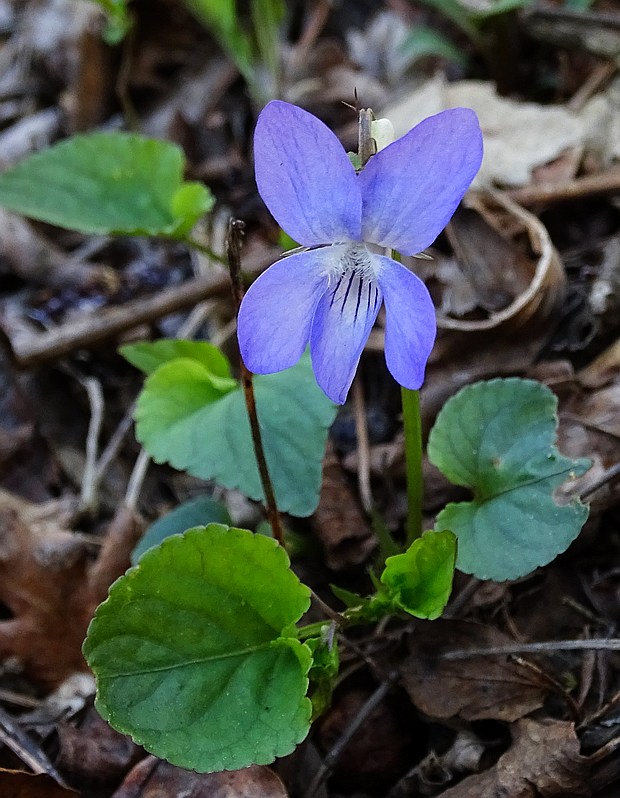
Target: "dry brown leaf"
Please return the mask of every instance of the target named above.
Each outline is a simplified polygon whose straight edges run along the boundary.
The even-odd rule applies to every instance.
[[[442,793],[442,798],[531,798],[551,798],[555,796],[587,796],[591,794],[588,784],[589,767],[586,758],[579,755],[579,743],[572,723],[561,721],[549,720],[541,722],[530,719],[522,719],[512,726],[513,743],[509,750],[500,758],[495,766],[486,772],[469,777],[456,786]]]
[[[488,647],[511,644],[513,640],[494,628],[459,620],[438,620],[418,624],[409,640],[409,654],[400,667],[403,686],[416,706],[427,715],[434,718],[447,718],[458,716],[466,720],[494,719],[508,721],[517,720],[542,705],[547,690],[531,671],[511,661],[506,657],[474,657],[458,661],[442,659],[441,655],[451,650]]]
[[[80,782],[103,784],[118,784],[131,767],[137,763],[144,755],[143,749],[136,745],[131,738],[116,731],[103,720],[91,705],[78,727],[65,721],[57,725],[59,748],[55,763],[63,774],[71,774],[73,781],[77,777]]]
[[[148,756],[134,767],[118,790],[113,794],[112,798],[161,798],[161,796],[183,796],[183,798],[288,798],[288,794],[278,776],[267,767],[255,765],[238,771],[204,774],[200,774],[182,769]]]
[[[32,774],[20,771],[0,769],[0,794],[6,798],[70,798],[78,795],[75,791],[59,785],[53,778],[46,774]]]
[[[375,546],[375,540],[366,518],[361,509],[347,477],[332,447],[329,443],[324,462],[322,483],[319,504],[312,518],[313,530],[324,547],[326,564],[330,569],[338,570],[364,562]]]
[[[0,621],[0,660],[11,658],[29,677],[48,687],[56,686],[72,673],[87,668],[80,651],[87,627],[96,607],[105,597],[108,586],[130,566],[130,553],[138,538],[141,527],[134,514],[122,507],[110,526],[102,549],[95,563],[90,562],[90,548],[84,537],[69,531],[51,518],[35,521],[37,506],[3,493],[0,497],[0,601],[10,618]]]

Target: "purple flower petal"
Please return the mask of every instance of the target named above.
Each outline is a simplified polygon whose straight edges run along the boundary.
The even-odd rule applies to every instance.
[[[436,332],[436,322],[434,306],[426,286],[417,276],[401,265],[389,258],[377,256],[381,261],[381,268],[377,278],[384,296],[386,312],[385,347],[386,362],[389,370],[399,384],[413,390],[418,389],[423,383],[426,364],[434,343]]]
[[[376,281],[360,276],[353,271],[347,271],[339,278],[332,278],[332,283],[318,304],[313,322],[310,342],[313,367],[318,384],[332,401],[343,405],[354,377],[360,357],[380,307],[382,298],[380,289]]]
[[[259,193],[276,221],[291,237],[305,247],[350,240],[361,240],[361,192],[355,171],[338,139],[320,120],[302,109],[281,101],[272,101],[264,108],[258,119],[254,139],[255,171]]]
[[[261,374],[272,373],[291,367],[299,360],[309,340],[312,322],[317,304],[327,288],[328,280],[325,274],[325,262],[332,257],[329,248],[294,254],[276,262],[258,277],[244,296],[238,316],[238,341],[243,360],[249,370]]]
[[[454,108],[425,119],[408,133],[372,157],[359,175],[363,199],[363,240],[392,248],[406,255],[416,254],[430,245],[447,224],[481,165],[482,157],[482,136],[475,112],[465,108]]]

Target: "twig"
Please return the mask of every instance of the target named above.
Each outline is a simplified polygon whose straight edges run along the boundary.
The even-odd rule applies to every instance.
[[[284,536],[281,521],[265,456],[255,400],[252,375],[240,357],[240,374],[258,469],[265,498],[265,507],[274,538],[284,547]],[[238,313],[244,293],[241,270],[241,242],[245,223],[231,218],[226,241],[226,247],[233,297]]]
[[[150,456],[145,449],[141,449],[136,461],[132,472],[129,481],[125,496],[124,503],[128,509],[135,511],[142,486],[150,461]]]
[[[534,663],[519,656],[515,656],[513,661],[522,668],[529,670],[537,676],[541,681],[545,682],[550,689],[562,698],[566,704],[572,720],[577,724],[581,718],[581,713],[579,707],[573,698],[562,685],[556,679]]]
[[[358,486],[363,507],[366,512],[370,514],[374,505],[370,482],[370,452],[368,431],[365,407],[365,399],[359,372],[354,380],[352,393],[358,452]]]
[[[136,400],[135,400],[126,411],[113,434],[112,434],[97,463],[95,477],[96,484],[99,485],[107,469],[118,455],[123,441],[131,426],[136,405]]]
[[[37,774],[46,773],[62,786],[66,786],[66,784],[40,747],[24,732],[11,715],[0,708],[0,741],[13,751],[17,756]]]
[[[104,409],[103,391],[100,382],[91,376],[87,378],[80,378],[80,382],[86,390],[90,407],[90,417],[85,450],[86,454],[81,488],[79,509],[83,512],[95,513],[97,503],[97,466],[98,444],[103,421]]]
[[[613,168],[604,172],[577,178],[560,183],[545,183],[538,185],[533,185],[503,192],[520,205],[527,207],[563,202],[600,195],[620,193],[620,168]]]
[[[594,493],[620,475],[620,461],[605,471],[597,481],[583,492],[579,498],[583,500],[589,498]]]
[[[110,307],[67,323],[48,331],[30,336],[25,340],[12,344],[15,362],[18,367],[26,368],[57,359],[78,349],[87,348],[119,335],[144,323],[149,323],[206,299],[214,297],[224,292],[229,285],[226,276],[209,275],[188,281],[178,286],[173,286],[147,298],[142,297],[118,307]]]
[[[465,607],[481,585],[481,581],[475,577],[470,577],[470,579],[462,590],[452,598],[443,617],[446,618],[454,618]]]
[[[287,73],[299,66],[307,63],[309,52],[323,29],[326,23],[333,6],[332,0],[318,0],[314,5],[310,13],[310,17],[300,37],[293,50],[288,66]]]
[[[525,644],[513,644],[484,648],[460,649],[445,652],[439,655],[440,659],[453,660],[460,660],[483,656],[509,655],[531,653],[544,653],[551,654],[562,651],[576,651],[601,650],[620,651],[620,638],[610,638],[606,639],[572,640],[549,641]]]
[[[326,755],[324,760],[305,793],[303,798],[313,798],[321,784],[327,779],[331,771],[354,736],[360,728],[367,720],[376,707],[380,704],[399,677],[398,671],[392,671],[367,700],[351,721],[340,737]]]

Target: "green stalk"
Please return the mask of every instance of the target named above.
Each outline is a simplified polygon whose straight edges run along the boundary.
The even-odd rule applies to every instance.
[[[407,548],[422,534],[423,479],[422,472],[422,435],[420,411],[419,392],[401,387],[404,428],[408,510],[406,524],[406,530]]]

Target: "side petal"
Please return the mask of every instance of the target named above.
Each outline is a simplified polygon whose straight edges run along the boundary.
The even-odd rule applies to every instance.
[[[373,156],[359,175],[363,201],[363,240],[394,249],[406,255],[414,255],[430,245],[447,224],[481,165],[483,152],[482,136],[476,115],[471,109],[454,108],[425,119],[408,133]]]
[[[318,302],[327,288],[328,280],[325,274],[325,261],[329,256],[326,250],[314,250],[289,256],[275,263],[259,276],[245,294],[239,310],[237,332],[241,356],[248,369],[254,373],[265,374],[280,371],[290,367],[299,360],[309,340],[312,322]]]
[[[419,278],[402,265],[386,257],[377,256],[382,263],[377,278],[384,296],[386,312],[385,347],[386,362],[389,370],[399,384],[416,391],[423,383],[426,364],[434,343],[436,334],[436,323],[435,310],[427,288]]]
[[[259,115],[254,137],[255,174],[259,193],[276,221],[291,237],[304,246],[309,246],[361,239],[361,193],[356,174],[342,145],[333,133],[317,118],[300,108],[282,101],[271,101]]]
[[[344,403],[355,374],[364,346],[372,328],[382,301],[381,291],[376,281],[362,277],[351,270],[338,278],[332,278],[332,282],[318,304],[313,322],[310,342],[313,367],[318,384],[330,399],[339,404]]]

